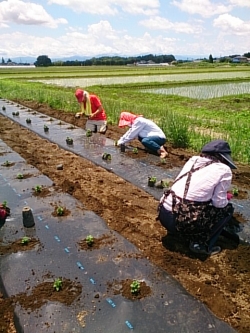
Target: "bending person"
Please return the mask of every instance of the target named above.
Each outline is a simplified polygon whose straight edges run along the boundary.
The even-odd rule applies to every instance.
[[[142,115],[136,115],[129,112],[122,112],[120,116],[119,127],[125,127],[127,126],[131,128],[118,140],[117,144],[119,145],[124,144],[136,138],[149,150],[156,152],[160,155],[161,158],[167,158],[168,154],[163,145],[166,143],[166,137],[163,131],[152,121],[143,117]]]
[[[77,89],[75,93],[78,103],[80,103],[81,107],[81,112],[77,113],[75,117],[79,117],[82,113],[88,116],[88,119],[86,123],[85,128],[91,130],[92,132],[96,132],[96,131],[104,134],[106,132],[107,128],[107,117],[100,100],[97,96],[93,94],[89,94],[85,89],[85,91],[81,89]]]
[[[229,191],[231,187],[232,175],[231,169],[235,169],[236,167],[231,157],[231,152],[229,144],[225,141],[221,140],[214,140],[205,145],[202,149],[200,156],[192,156],[186,163],[174,182],[170,190],[165,192],[160,201],[158,210],[159,214],[157,218],[161,223],[169,232],[178,234],[189,241],[189,247],[192,252],[210,255],[219,253],[222,249],[218,246],[214,246],[219,236],[231,218],[234,210],[232,204],[227,201],[231,199]]]

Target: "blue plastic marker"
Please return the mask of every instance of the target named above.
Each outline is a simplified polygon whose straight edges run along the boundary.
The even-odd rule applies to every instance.
[[[44,226],[46,227],[44,228],[49,229],[49,226],[47,225]]]
[[[114,302],[109,298],[107,298],[106,301],[114,308],[116,306]]]
[[[93,284],[96,284],[95,280],[92,278],[90,278],[90,282]]]
[[[236,203],[237,206],[243,208],[244,206],[237,204]],[[234,204],[235,204],[235,203],[234,202]]]
[[[43,220],[41,216],[38,216],[38,220],[41,221]]]
[[[70,252],[68,248],[67,247],[63,250],[65,250],[65,252],[69,253]]]
[[[60,240],[58,236],[54,236],[55,240],[59,242],[60,242]]]
[[[133,328],[132,324],[128,321],[125,321],[125,323],[130,329],[134,329]]]
[[[79,269],[84,270],[84,269],[83,265],[79,262],[77,262],[77,267],[78,265]]]

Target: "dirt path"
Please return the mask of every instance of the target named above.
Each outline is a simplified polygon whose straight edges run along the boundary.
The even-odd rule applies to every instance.
[[[91,210],[102,217],[112,229],[118,232],[139,248],[147,258],[176,278],[189,292],[208,306],[214,314],[234,327],[238,332],[245,333],[250,331],[250,297],[249,293],[250,277],[250,247],[235,244],[223,238],[219,242],[223,249],[220,255],[207,259],[195,257],[188,249],[186,244],[181,244],[178,240],[166,235],[164,228],[155,220],[156,214],[157,201],[148,194],[100,167],[97,167],[88,161],[62,149],[46,140],[23,128],[4,117],[0,115],[0,138],[8,145],[19,154],[30,164],[34,166],[53,181],[58,191],[65,191],[84,203],[86,209]],[[84,126],[84,119],[77,120],[71,115],[36,104],[28,106],[46,114],[79,126]],[[172,150],[168,164],[162,167],[181,166],[190,155],[189,152]],[[245,179],[250,179],[250,167],[241,166],[234,174],[234,181],[236,185],[246,187],[248,183]],[[116,139],[121,135],[122,131],[115,126],[110,126],[106,136]],[[234,215],[234,223],[244,223],[244,218],[238,215]],[[57,170],[56,166],[62,162],[64,166],[64,171]],[[146,154],[142,150],[140,154]]]

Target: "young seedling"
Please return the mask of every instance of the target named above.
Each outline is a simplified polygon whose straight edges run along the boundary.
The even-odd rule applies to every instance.
[[[26,121],[27,124],[30,124],[31,123],[31,119],[29,118],[27,118]]]
[[[94,237],[92,235],[88,235],[86,238],[86,242],[88,246],[92,246],[94,242]]]
[[[168,188],[169,187],[169,183],[170,182],[166,181],[161,180],[161,186],[164,188]]]
[[[87,129],[86,133],[86,137],[88,137],[92,136],[92,131],[89,129]]]
[[[153,187],[154,187],[157,180],[158,179],[154,176],[150,176],[152,177],[148,177],[148,186]]]
[[[11,163],[7,160],[4,162],[4,166],[10,166]]]
[[[4,106],[2,106],[2,110],[5,111],[6,109],[6,107]]]
[[[166,159],[165,158],[161,158],[161,160],[160,158],[161,164],[166,164]]]
[[[19,116],[19,112],[17,111],[15,114],[15,116]]]
[[[112,158],[111,154],[107,153],[105,153],[102,155],[102,159],[107,160],[109,160],[109,162]]]
[[[62,288],[62,280],[59,278],[58,278],[54,280],[53,288],[57,291],[60,291]]]
[[[5,208],[7,208],[8,203],[7,202],[5,199],[2,203],[2,207]]]
[[[118,144],[118,140],[115,140],[114,142],[114,146],[116,146],[117,148]]]
[[[232,194],[235,196],[238,196],[239,192],[238,188],[236,187],[235,186],[232,190]]]
[[[133,150],[132,150],[134,154],[138,154],[138,149],[137,148],[133,148]]]
[[[40,193],[42,190],[42,186],[41,185],[37,185],[36,187],[35,185],[35,191],[36,193]]]
[[[25,236],[24,236],[21,241],[21,244],[26,245],[30,242],[31,239],[29,237]]]
[[[49,127],[46,125],[44,125],[44,131],[47,132],[49,131]]]
[[[17,175],[17,179],[23,179],[23,174],[19,173]]]
[[[56,211],[58,216],[60,216],[64,215],[64,208],[60,206],[56,208],[58,209]]]
[[[138,294],[140,291],[140,282],[137,280],[133,280],[133,281],[130,285],[131,289],[131,293],[134,294]]]
[[[72,145],[73,143],[73,139],[69,137],[68,138],[67,136],[66,141],[68,145]]]

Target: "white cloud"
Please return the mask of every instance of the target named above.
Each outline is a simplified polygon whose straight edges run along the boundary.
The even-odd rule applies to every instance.
[[[232,6],[228,5],[228,6],[218,3],[213,3],[209,0],[183,0],[179,1],[175,0],[170,3],[177,7],[184,12],[186,12],[190,14],[196,14],[200,15],[205,18],[211,17],[215,15],[226,13],[232,10]]]
[[[244,7],[250,7],[250,1],[248,0],[229,0],[230,3],[235,6]]]
[[[20,25],[43,25],[52,28],[57,28],[59,24],[66,24],[67,20],[62,18],[58,19],[54,19],[46,12],[42,6],[35,3],[28,2],[24,2],[19,0],[8,0],[0,2],[0,19],[2,22],[2,24],[6,24],[9,22],[13,22]]]
[[[114,0],[49,0],[49,4],[55,4],[63,6],[70,8],[74,11],[80,13],[87,13],[95,15],[118,15],[120,10],[127,13],[134,15],[142,14],[145,15],[154,15],[158,13],[158,8],[160,7],[159,0]]]
[[[240,36],[248,36],[249,38],[250,32],[250,21],[246,22],[240,19],[229,14],[224,14],[215,19],[213,23],[214,27],[216,27],[222,30],[225,34],[232,35],[232,34]]]
[[[200,25],[196,25],[183,22],[172,22],[162,17],[157,16],[152,18],[145,20],[140,21],[139,24],[147,28],[152,30],[156,30],[173,31],[177,33],[196,34],[197,34],[201,33],[203,29]]]

